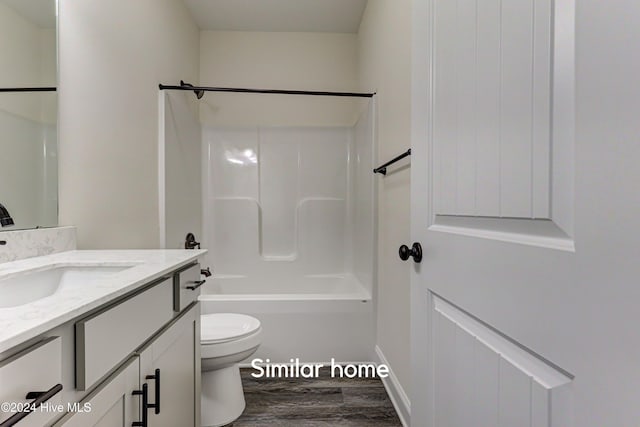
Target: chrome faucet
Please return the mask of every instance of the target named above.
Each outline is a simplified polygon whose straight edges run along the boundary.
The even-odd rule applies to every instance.
[[[6,227],[14,225],[14,222],[11,216],[6,208],[0,203],[0,226],[2,227]]]

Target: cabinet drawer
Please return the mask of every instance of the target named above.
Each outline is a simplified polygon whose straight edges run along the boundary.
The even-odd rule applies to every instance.
[[[54,395],[44,402],[44,408],[62,404],[60,391],[62,380],[62,356],[61,337],[52,337],[37,344],[14,356],[0,363],[0,402],[5,402],[13,404],[22,404],[34,401],[36,397],[27,399],[27,394],[31,392],[45,392],[50,391]],[[16,424],[10,424],[20,427],[43,426],[60,414],[53,410],[37,410],[28,414]],[[16,414],[15,410],[24,408],[13,407],[11,412],[0,411],[0,425]]]
[[[160,283],[132,297],[117,305],[77,322],[75,326],[76,344],[75,348],[76,362],[76,389],[81,390],[86,390],[116,366],[169,321],[173,317],[172,305],[173,293],[171,279],[166,279]]]
[[[200,279],[200,264],[195,264],[175,273],[174,276],[174,311],[179,312],[185,309],[188,305],[197,300],[200,294],[202,285],[205,281]]]

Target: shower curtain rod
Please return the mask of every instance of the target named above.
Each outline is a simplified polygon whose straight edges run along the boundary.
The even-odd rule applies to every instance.
[[[48,92],[55,91],[58,89],[55,87],[22,87],[20,88],[0,88],[0,92]]]
[[[322,91],[287,90],[267,89],[237,88],[211,87],[189,86],[174,86],[159,84],[159,90],[179,90],[199,92],[197,91],[220,92],[247,93],[272,94],[299,95],[326,96],[349,97],[360,97],[369,98],[373,97],[375,93],[338,92]]]

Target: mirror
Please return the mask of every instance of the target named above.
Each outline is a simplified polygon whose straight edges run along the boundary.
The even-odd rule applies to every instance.
[[[0,227],[0,232],[21,229],[58,226],[57,145],[57,96],[55,90],[57,83],[56,0],[0,0],[0,202],[7,210],[14,222],[12,226]]]

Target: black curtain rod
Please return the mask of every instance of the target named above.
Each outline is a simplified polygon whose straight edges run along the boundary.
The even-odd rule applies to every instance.
[[[373,170],[374,173],[379,173],[383,175],[386,175],[386,168],[391,165],[404,158],[411,155],[411,149],[408,149],[407,151],[389,161],[382,165],[374,169]]]
[[[20,88],[0,88],[0,92],[50,92],[55,91],[58,89],[55,87],[22,87]]]
[[[373,97],[375,93],[336,92],[322,91],[285,90],[267,89],[235,88],[211,87],[187,86],[174,86],[159,84],[159,90],[172,90],[199,91],[222,92],[245,93],[275,94],[296,95],[328,96],[349,97],[360,97],[369,98]]]

